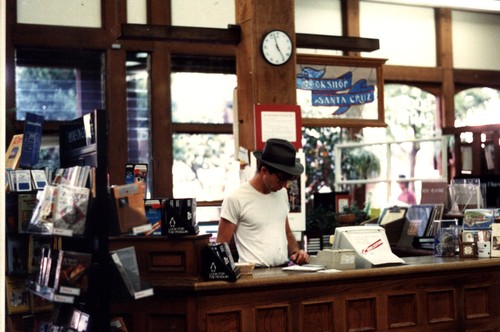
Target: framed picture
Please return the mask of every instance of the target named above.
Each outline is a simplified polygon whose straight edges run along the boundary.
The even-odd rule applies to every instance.
[[[386,60],[382,59],[351,57],[342,57],[311,55],[297,55],[297,100],[301,110],[303,125],[309,127],[326,126],[363,127],[369,126],[376,127],[382,127],[386,126],[384,119],[383,90],[383,76],[382,67]]]
[[[335,193],[335,211],[338,213],[342,213],[345,207],[349,207],[350,205],[350,197],[348,193],[346,192],[344,193]]]
[[[254,106],[255,126],[255,146],[256,150],[263,150],[266,141],[270,138],[278,138],[287,140],[292,143],[297,150],[301,148],[302,129],[301,120],[301,111],[299,105],[267,104],[258,104]]]

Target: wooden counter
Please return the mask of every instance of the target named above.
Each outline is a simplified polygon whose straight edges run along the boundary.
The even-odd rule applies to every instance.
[[[123,317],[130,331],[309,331],[500,331],[500,259],[481,259],[439,258],[431,256],[404,258],[408,265],[345,271],[334,273],[284,272],[280,268],[256,269],[252,275],[242,277],[234,282],[155,277],[149,280],[154,283],[155,297],[113,304],[112,313]]]

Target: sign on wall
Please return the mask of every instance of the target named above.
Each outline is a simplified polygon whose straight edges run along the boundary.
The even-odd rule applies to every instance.
[[[346,57],[340,57],[305,55],[297,56],[297,100],[301,108],[303,123],[308,125],[327,126],[347,126],[351,127],[376,126],[385,126],[383,107],[383,83],[382,66],[385,60],[381,59]]]

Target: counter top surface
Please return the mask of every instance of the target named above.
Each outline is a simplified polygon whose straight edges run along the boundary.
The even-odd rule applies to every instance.
[[[471,258],[449,257],[420,256],[418,257],[404,257],[406,264],[394,266],[375,267],[371,268],[350,270],[345,270],[337,272],[309,272],[283,271],[281,267],[269,268],[255,268],[251,275],[243,275],[234,282],[228,281],[207,281],[203,280],[195,281],[186,281],[178,280],[173,282],[168,280],[158,280],[152,282],[159,287],[187,291],[207,291],[225,289],[232,289],[287,285],[294,285],[314,282],[316,283],[349,280],[354,281],[361,278],[364,281],[375,280],[396,275],[402,276],[403,275],[413,274],[448,273],[455,271],[464,271],[474,269],[500,269],[500,258]]]

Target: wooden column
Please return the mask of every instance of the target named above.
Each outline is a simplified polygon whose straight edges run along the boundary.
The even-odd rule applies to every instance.
[[[271,1],[267,0],[236,0],[236,22],[241,28],[241,41],[237,48],[237,64],[238,86],[237,94],[239,145],[253,151],[255,144],[253,108],[255,104],[296,104],[296,66],[296,59],[295,50],[291,59],[285,64],[281,66],[273,66],[264,60],[261,50],[261,44],[264,34],[274,29],[279,29],[287,32],[292,39],[294,50],[295,46],[294,0]]]
[[[441,80],[442,84],[442,97],[440,101],[442,125],[444,127],[454,127],[454,91],[453,59],[452,42],[451,19],[451,9],[435,9],[436,32],[437,66],[443,69],[443,75]]]

